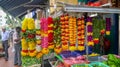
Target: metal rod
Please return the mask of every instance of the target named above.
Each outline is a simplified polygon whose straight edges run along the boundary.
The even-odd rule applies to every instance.
[[[26,4],[28,4],[32,2],[34,0],[30,0],[29,2],[22,4],[21,4],[10,9],[7,10],[10,11],[11,11],[20,7]]]
[[[24,5],[24,7],[55,7],[51,5],[49,5],[51,6],[47,5]],[[59,7],[64,7],[62,6],[56,6]]]
[[[42,59],[41,67],[44,67],[44,56],[43,54]]]
[[[28,12],[27,11],[27,10],[23,12],[16,16],[17,17],[18,17]],[[33,8],[28,10],[31,10],[29,11],[33,10]]]
[[[86,53],[86,58],[88,61],[88,53],[89,55],[88,50],[87,39],[87,24],[85,27],[85,41]]]

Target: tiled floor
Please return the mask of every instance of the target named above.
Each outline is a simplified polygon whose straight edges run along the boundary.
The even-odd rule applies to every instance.
[[[5,61],[4,57],[0,57],[0,67],[17,67],[19,66],[14,66],[14,62],[13,64],[14,60],[14,53],[12,51],[12,47],[10,47],[9,50],[9,57],[8,61]]]

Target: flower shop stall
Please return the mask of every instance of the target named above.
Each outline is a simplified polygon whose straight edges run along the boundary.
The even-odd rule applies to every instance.
[[[72,15],[75,12],[90,12],[107,13],[118,13],[119,9],[112,9],[106,8],[103,10],[101,10],[105,8],[97,8],[92,9],[91,7],[84,8],[85,7],[68,6],[65,7],[64,7],[67,12],[67,14],[61,15],[59,21],[61,30],[61,47],[57,49],[61,49],[60,48],[63,50],[59,53],[56,53],[55,55],[62,63],[60,63],[60,66],[58,64],[58,67],[78,67],[86,67],[84,66],[93,67],[98,67],[100,66],[105,67],[109,67],[116,66],[115,63],[111,64],[104,62],[102,64],[102,61],[108,60],[107,62],[109,62],[109,58],[111,56],[118,59],[119,60],[119,59],[116,55],[110,54],[106,57],[104,54],[106,48],[108,48],[108,46],[102,46],[104,45],[103,39],[100,37],[109,36],[111,35],[112,23],[112,18],[108,17],[104,18],[101,18],[101,16],[93,17],[87,16],[87,18],[84,17],[86,16],[76,18],[77,16],[70,15],[72,11]],[[93,51],[94,47],[98,44],[102,45],[100,47],[100,49],[102,54],[94,53]],[[69,22],[67,22],[66,18],[70,19],[69,20]],[[107,44],[111,42],[108,41],[108,42],[104,44]],[[67,29],[67,27],[69,29],[69,33]],[[117,60],[114,61],[119,63],[119,61],[115,61]],[[98,9],[100,11],[95,11]],[[69,34],[69,38],[67,38],[68,36]],[[83,7],[84,10],[82,10]],[[65,48],[66,45],[66,50]],[[56,35],[55,37],[57,37]],[[64,46],[64,50],[63,48]],[[100,56],[102,55],[104,56]],[[117,11],[114,11],[115,10]],[[93,62],[94,61],[96,62]]]
[[[120,10],[116,9],[107,9],[106,7],[104,11],[103,9],[105,8],[94,8],[94,9],[90,7],[85,8],[84,7],[65,6],[64,8],[65,8],[66,13],[65,13],[60,16],[55,18],[49,17],[44,18],[40,18],[39,25],[40,28],[36,28],[34,19],[30,18],[26,18],[23,20],[22,27],[22,50],[21,52],[22,56],[28,56],[26,57],[36,58],[40,60],[39,63],[42,63],[40,64],[44,65],[44,57],[47,56],[47,57],[51,54],[53,53],[61,62],[57,62],[61,65],[60,66],[55,63],[51,63],[49,59],[49,57],[48,60],[51,65],[54,65],[58,67],[80,67],[78,66],[83,67],[87,66],[90,67],[108,67],[116,64],[119,65],[119,56],[111,54],[110,54],[107,56],[101,55],[103,54],[96,53],[93,51],[96,45],[99,44],[101,44],[100,45],[99,49],[103,51],[100,52],[104,54],[105,50],[104,44],[103,40],[105,35],[109,36],[111,35],[112,23],[111,19],[110,17],[106,17],[104,18],[99,16],[95,17],[85,16],[86,15],[77,16],[80,15],[75,13],[78,12],[92,12],[93,9],[93,12],[102,13],[110,13],[114,12],[115,13],[119,13]],[[113,62],[111,59],[112,58],[116,59],[114,63]],[[96,9],[98,10],[100,11],[96,11]],[[112,65],[109,64],[113,63],[112,64]],[[83,7],[84,9],[83,11]],[[109,43],[108,41],[107,43]],[[91,10],[88,10],[89,9]],[[107,11],[109,12],[106,12]],[[108,61],[105,61],[106,60]],[[104,61],[106,62],[103,62]]]

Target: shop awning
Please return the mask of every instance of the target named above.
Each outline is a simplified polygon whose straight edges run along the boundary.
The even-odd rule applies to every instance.
[[[44,5],[47,1],[48,0],[0,0],[0,5],[4,10],[10,14],[15,17],[22,18],[27,12],[27,10],[33,11],[34,10],[39,7],[26,7],[23,5],[42,5],[40,4]]]

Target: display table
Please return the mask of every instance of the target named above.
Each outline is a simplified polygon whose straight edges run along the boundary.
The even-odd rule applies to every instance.
[[[54,53],[55,57],[59,60],[56,62],[56,66],[58,62],[62,62],[63,63],[65,67],[76,67],[77,64],[82,65],[80,64],[87,64],[97,62],[99,63],[95,63],[98,64],[105,65],[101,63],[98,62],[101,62],[102,62],[106,60],[107,59],[102,56],[95,56],[91,57],[93,56],[88,56],[88,60],[84,58],[87,56],[83,55],[85,56],[81,55],[79,55],[75,57],[76,56],[72,57],[68,57],[66,58],[62,56],[60,55],[62,54],[58,54]],[[89,67],[89,65],[87,66]],[[69,54],[69,56],[70,56],[70,55]],[[84,66],[85,65],[83,65],[83,66]],[[106,65],[106,67],[107,67],[107,66]]]

